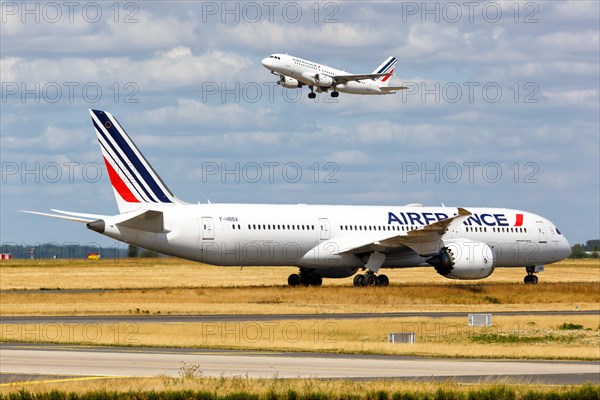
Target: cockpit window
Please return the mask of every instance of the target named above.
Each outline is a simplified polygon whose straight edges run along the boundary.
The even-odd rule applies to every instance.
[[[272,58],[280,60],[280,57],[279,56],[275,56],[272,55],[268,57],[271,58]]]
[[[558,228],[556,228],[556,232],[560,235],[562,235],[562,234]]]

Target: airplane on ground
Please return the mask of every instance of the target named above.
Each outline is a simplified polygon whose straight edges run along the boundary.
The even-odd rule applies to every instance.
[[[351,74],[347,72],[289,55],[285,54],[274,54],[261,61],[262,65],[276,75],[280,75],[279,85],[287,89],[298,88],[306,85],[310,88],[309,98],[315,98],[314,88],[316,87],[318,92],[326,92],[331,89],[331,97],[338,97],[339,92],[366,95],[378,95],[393,94],[398,90],[408,89],[404,86],[388,86],[397,61],[395,57],[389,57],[370,74]]]
[[[289,276],[288,285],[321,285],[323,278],[342,278],[354,275],[354,286],[387,286],[390,280],[383,274],[377,275],[382,268],[432,267],[443,277],[456,279],[480,279],[491,275],[496,267],[526,267],[525,283],[534,284],[539,280],[534,273],[543,271],[544,264],[560,261],[570,254],[569,242],[551,221],[533,213],[503,208],[427,207],[417,204],[402,206],[285,205],[263,204],[188,204],[175,197],[113,116],[105,111],[89,110],[119,210],[117,215],[102,215],[54,210],[55,214],[26,211],[31,213],[85,223],[89,229],[114,239],[169,255],[220,266],[297,266],[300,272]]]

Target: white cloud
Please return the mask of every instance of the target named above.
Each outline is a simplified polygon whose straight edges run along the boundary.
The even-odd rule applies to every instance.
[[[35,150],[42,153],[48,150],[55,151],[62,151],[69,150],[85,142],[89,137],[88,133],[81,129],[70,130],[58,127],[51,124],[39,136],[33,137],[3,136],[0,138],[2,142],[2,147],[9,149],[26,149]]]
[[[591,106],[597,109],[599,102],[599,90],[591,89],[587,89],[583,90],[554,91],[544,91],[542,94],[549,99],[552,103],[557,104],[579,105],[584,106]]]
[[[365,152],[358,150],[346,150],[344,151],[336,151],[330,154],[329,157],[333,162],[344,164],[362,164],[366,162],[369,158]]]

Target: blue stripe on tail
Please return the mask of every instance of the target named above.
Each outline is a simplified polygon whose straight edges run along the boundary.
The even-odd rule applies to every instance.
[[[93,110],[94,114],[100,121],[117,145],[131,162],[136,170],[154,194],[158,201],[164,203],[172,203],[172,202],[159,186],[138,157],[105,113],[97,110]],[[144,189],[143,185],[140,186]]]

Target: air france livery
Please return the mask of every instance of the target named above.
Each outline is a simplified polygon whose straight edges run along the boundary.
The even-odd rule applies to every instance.
[[[370,74],[353,74],[327,66],[286,54],[274,54],[262,60],[261,64],[272,73],[280,77],[278,84],[287,89],[300,88],[306,85],[310,88],[309,98],[315,98],[314,87],[318,93],[331,91],[331,97],[338,97],[340,92],[365,95],[378,95],[393,94],[398,90],[408,89],[404,86],[389,86],[390,78],[393,74],[397,59],[390,56]]]
[[[354,286],[385,286],[389,284],[388,277],[379,273],[381,269],[428,266],[444,277],[456,279],[479,279],[487,277],[498,267],[526,267],[525,283],[537,284],[536,272],[542,272],[544,264],[560,261],[570,254],[570,245],[552,221],[532,213],[510,209],[465,207],[425,207],[419,204],[403,206],[282,205],[264,204],[188,204],[175,197],[115,118],[106,111],[90,110],[91,117],[119,210],[118,215],[101,215],[55,210],[53,214],[33,213],[85,223],[89,229],[117,240],[169,255],[220,266],[296,266],[300,271],[288,277],[288,285],[321,285],[324,278],[354,277]]]

